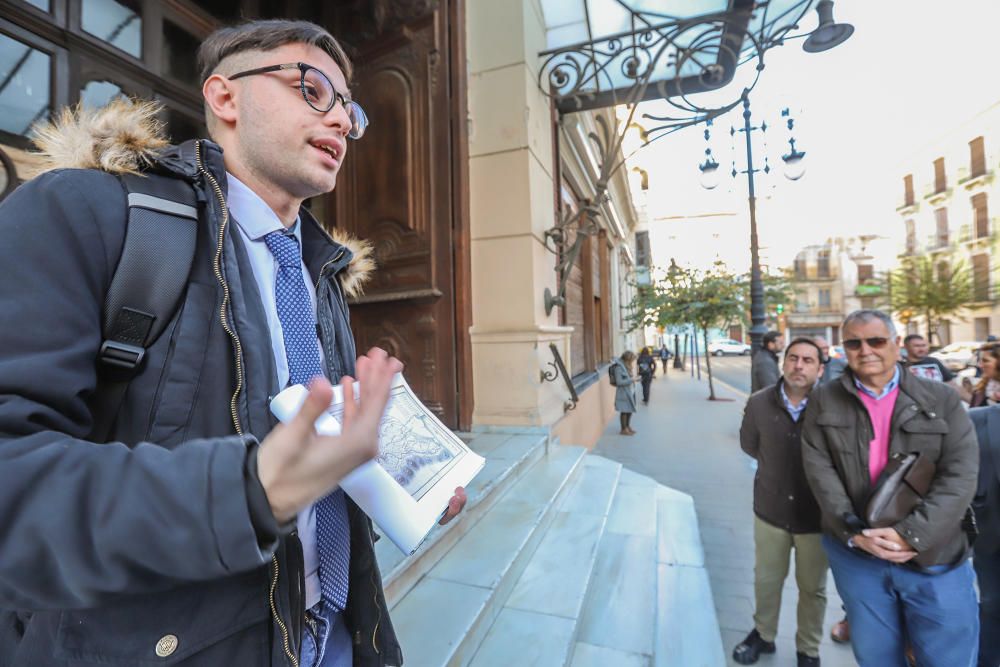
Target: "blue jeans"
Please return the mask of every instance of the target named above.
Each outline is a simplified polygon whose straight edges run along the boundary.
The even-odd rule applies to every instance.
[[[978,579],[980,594],[980,622],[981,628],[978,667],[1000,667],[1000,553],[988,554],[975,554],[974,565]]]
[[[911,644],[919,667],[975,667],[979,636],[978,608],[973,581],[974,575],[971,563],[966,561],[952,568],[936,565],[930,573],[923,573],[875,558],[824,535],[823,542],[838,590],[845,604],[850,625],[852,648],[860,667],[907,667],[904,652],[907,643]]]
[[[322,602],[311,609],[307,610],[299,661],[300,667],[351,667],[353,663],[353,655],[349,632],[344,622],[343,615],[325,607]]]

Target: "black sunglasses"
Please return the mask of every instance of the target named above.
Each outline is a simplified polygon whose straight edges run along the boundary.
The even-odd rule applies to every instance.
[[[336,90],[328,76],[315,67],[303,62],[297,62],[269,66],[243,71],[227,77],[231,80],[253,75],[286,70],[298,69],[300,73],[299,87],[303,98],[310,107],[322,113],[328,113],[338,101],[342,104],[352,125],[347,136],[352,139],[360,139],[366,131],[369,121],[361,106]]]
[[[862,342],[867,343],[868,346],[873,349],[880,349],[885,347],[888,343],[889,339],[885,337],[870,337],[863,339],[846,339],[842,341],[843,347],[847,350],[856,351],[860,350],[862,346]]]

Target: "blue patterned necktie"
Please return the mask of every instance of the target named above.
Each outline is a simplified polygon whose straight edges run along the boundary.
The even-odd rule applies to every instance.
[[[323,375],[317,335],[316,319],[303,274],[300,247],[296,237],[281,231],[275,231],[264,236],[265,243],[279,265],[275,285],[275,297],[278,316],[282,329],[285,351],[289,369],[289,384],[308,384],[313,378]],[[316,524],[320,587],[324,602],[341,611],[346,608],[350,554],[350,533],[344,492],[339,488],[316,503]]]

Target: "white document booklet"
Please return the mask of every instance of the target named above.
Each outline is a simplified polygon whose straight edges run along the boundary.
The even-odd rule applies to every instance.
[[[456,487],[467,485],[483,467],[485,460],[473,452],[417,398],[400,373],[393,380],[388,404],[379,429],[379,456],[358,467],[341,481],[340,486],[398,547],[408,555],[416,550],[445,511]],[[302,384],[285,389],[271,401],[270,409],[283,423],[291,420],[301,407],[308,391]],[[343,411],[343,391],[339,385],[334,387],[334,398],[328,411],[315,422],[319,434],[336,435],[340,434]]]

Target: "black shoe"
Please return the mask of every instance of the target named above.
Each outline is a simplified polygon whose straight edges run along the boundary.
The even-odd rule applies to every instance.
[[[797,652],[797,667],[820,667],[820,657],[811,657],[801,652]]]
[[[756,629],[753,629],[743,641],[734,648],[733,653],[733,658],[735,662],[746,665],[753,664],[757,662],[761,654],[770,654],[775,653],[776,648],[774,642],[767,642],[762,639]]]

